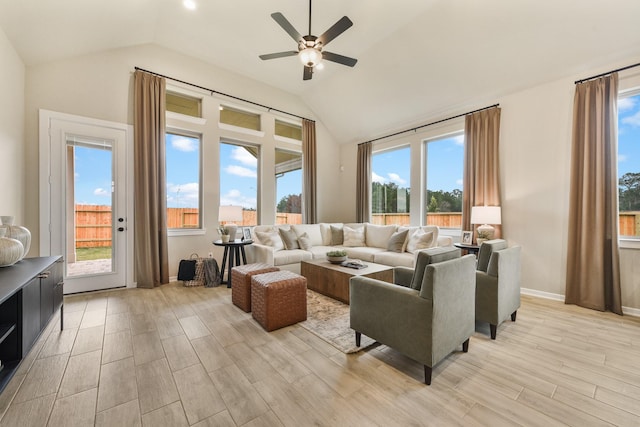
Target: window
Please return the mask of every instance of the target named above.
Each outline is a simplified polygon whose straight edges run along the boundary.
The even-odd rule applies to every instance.
[[[410,146],[372,154],[372,190],[371,194],[372,204],[372,223],[381,225],[388,224],[410,225]]]
[[[300,141],[302,140],[302,126],[292,124],[278,120],[275,120],[275,135],[292,139]]]
[[[260,115],[225,106],[220,106],[220,123],[253,130],[259,131],[261,127],[260,124]]]
[[[462,209],[462,195],[464,152],[464,135],[458,135],[426,141],[426,181],[425,185],[426,193],[425,204],[426,224],[439,226],[441,228],[461,229]]]
[[[167,225],[168,229],[196,229],[201,228],[201,188],[200,181],[201,135],[167,130],[166,135],[166,171]]]
[[[181,94],[171,92],[167,92],[166,97],[166,111],[177,113],[194,117],[202,117],[201,108],[201,101],[200,99]]]
[[[252,226],[258,223],[257,213],[258,185],[258,164],[259,148],[253,145],[227,142],[220,142],[220,206],[226,205],[243,206],[243,222],[236,225],[245,226]]]
[[[302,154],[294,152],[277,149],[275,151],[276,197],[276,223],[281,224],[302,224]]]
[[[636,92],[622,96],[618,99],[618,174],[619,196],[619,235],[627,237],[640,237],[640,93]]]

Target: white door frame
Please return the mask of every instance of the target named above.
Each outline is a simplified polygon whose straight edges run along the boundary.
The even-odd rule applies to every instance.
[[[54,157],[51,152],[50,135],[50,129],[52,120],[64,121],[77,124],[108,128],[125,132],[125,164],[126,200],[127,231],[125,234],[126,244],[125,281],[126,288],[136,287],[134,280],[133,250],[134,246],[134,223],[133,160],[134,153],[133,140],[133,126],[125,124],[90,118],[40,109],[39,114],[39,235],[39,250],[40,256],[51,256],[51,220],[52,216],[51,179],[51,162]]]

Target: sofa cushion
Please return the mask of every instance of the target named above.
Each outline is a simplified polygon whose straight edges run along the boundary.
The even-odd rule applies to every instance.
[[[304,260],[312,260],[312,255],[310,252],[299,249],[295,249],[293,250],[285,250],[279,251],[274,253],[274,265],[277,266],[295,263],[298,263]]]
[[[434,243],[434,235],[432,231],[426,232],[421,229],[417,229],[413,234],[409,235],[405,250],[408,252],[413,253],[421,249],[426,249],[432,247]]]
[[[439,226],[427,225],[425,226],[400,226],[397,231],[409,230],[405,243],[405,247],[403,248],[403,252],[406,251],[406,245],[408,244],[409,238],[416,230],[421,230],[425,232],[433,232],[434,238],[433,243],[431,247],[435,247],[438,246],[439,230]]]
[[[254,233],[258,238],[261,244],[273,247],[275,251],[280,251],[284,249],[284,245],[279,233],[279,232],[274,230],[268,232],[258,231]]]
[[[387,246],[387,250],[391,252],[396,252],[400,253],[404,251],[403,250],[408,233],[409,230],[399,231],[392,234],[388,242]]]
[[[375,262],[374,257],[377,253],[385,252],[385,249],[380,248],[361,246],[363,247],[343,247],[344,250],[347,251],[348,258],[355,259],[359,259],[363,261],[371,262]]]
[[[285,249],[290,250],[295,249],[299,249],[300,247],[298,243],[298,237],[295,232],[295,231],[290,229],[288,230],[281,228],[277,231],[279,231],[280,236],[284,245]]]
[[[331,235],[330,244],[333,245],[343,245],[344,239],[343,230],[343,226],[339,225],[330,225],[330,229]]]
[[[298,237],[306,232],[309,237],[310,241],[313,246],[318,246],[323,245],[323,240],[322,235],[319,224],[298,224],[290,226],[295,232]]]
[[[326,254],[327,252],[336,250],[336,248],[331,246],[314,246],[308,250],[312,255],[313,259],[326,259]]]
[[[389,241],[391,237],[397,230],[397,225],[385,225],[365,224],[365,239],[366,245],[370,247],[374,247],[386,249]]]
[[[254,227],[253,228],[251,232],[253,241],[258,244],[262,244],[264,245],[265,243],[261,241],[259,236],[256,234],[259,232],[266,233],[276,231],[278,230],[273,226],[259,225]]]
[[[413,268],[415,255],[407,252],[402,253],[389,251],[382,251],[384,252],[375,253],[374,256],[373,262],[389,266],[399,266]]]
[[[346,247],[361,247],[365,246],[365,228],[354,229],[345,225],[343,228],[343,232],[344,238],[343,245]]]
[[[307,233],[305,232],[298,236],[298,243],[301,249],[309,251],[313,246],[309,237]]]

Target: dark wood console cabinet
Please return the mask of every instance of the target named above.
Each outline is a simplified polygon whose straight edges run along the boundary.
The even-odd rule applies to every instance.
[[[59,256],[47,257],[27,258],[9,267],[0,268],[0,365],[0,392],[2,391],[15,372],[21,361],[27,354],[58,308],[63,309],[63,259]],[[61,330],[63,326],[62,314],[61,310]]]

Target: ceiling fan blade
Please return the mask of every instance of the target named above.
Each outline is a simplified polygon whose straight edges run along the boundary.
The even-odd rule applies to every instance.
[[[304,80],[311,80],[312,78],[313,73],[313,69],[312,67],[304,66],[303,79]]]
[[[324,33],[318,37],[318,41],[320,41],[324,47],[331,41],[343,32],[345,31],[353,25],[353,22],[346,16],[344,16],[338,21]]]
[[[286,18],[280,12],[276,12],[271,14],[271,16],[297,43],[300,43],[303,39],[302,35],[298,32]]]
[[[284,51],[286,52],[282,52],[267,54],[259,55],[259,58],[263,60],[275,59],[285,57],[293,56],[298,55],[298,51]]]
[[[322,52],[323,59],[351,67],[354,67],[357,62],[357,59],[325,51]]]

